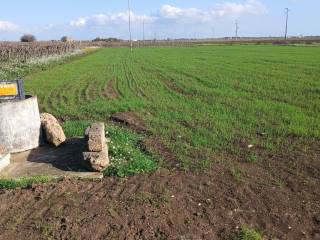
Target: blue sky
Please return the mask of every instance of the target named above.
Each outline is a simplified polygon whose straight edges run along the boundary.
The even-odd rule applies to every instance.
[[[146,38],[167,38],[198,37],[196,38],[234,36],[235,22],[237,19],[240,27],[239,36],[282,36],[284,31],[284,7],[291,8],[289,23],[289,35],[320,35],[320,16],[318,12],[320,8],[320,0],[165,0],[131,0],[132,12],[132,30],[134,39],[141,39],[143,22],[145,22],[145,32]],[[80,0],[76,1],[56,0],[52,1],[38,0],[23,1],[19,0],[1,0],[0,29],[0,40],[18,40],[23,33],[32,33],[40,40],[59,39],[63,34],[79,40],[93,39],[98,36],[105,37],[111,37],[128,38],[128,19],[127,0],[92,0],[88,1]]]

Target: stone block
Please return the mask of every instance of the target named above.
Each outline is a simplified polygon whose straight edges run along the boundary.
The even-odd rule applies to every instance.
[[[108,155],[108,148],[105,143],[103,150],[99,152],[83,152],[83,165],[89,170],[98,171],[96,172],[101,172],[106,169],[109,165],[110,163]]]
[[[46,139],[48,142],[56,147],[60,146],[60,145],[66,141],[66,137],[62,128],[57,119],[52,115],[48,113],[42,113],[41,116],[41,124],[43,129],[45,133]]]
[[[89,127],[88,127],[85,133],[85,138],[87,139],[88,143],[88,151],[91,152],[100,152],[104,150],[106,143],[105,131],[105,127],[104,123],[94,123]]]

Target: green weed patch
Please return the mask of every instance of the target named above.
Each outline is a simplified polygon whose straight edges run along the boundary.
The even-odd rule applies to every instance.
[[[45,176],[36,176],[38,177],[23,178],[15,180],[13,179],[0,179],[0,189],[8,189],[25,188],[29,188],[34,184],[42,184],[54,181],[55,180],[53,177]]]

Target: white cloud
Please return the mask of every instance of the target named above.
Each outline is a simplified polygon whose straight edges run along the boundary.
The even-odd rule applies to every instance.
[[[76,19],[78,20],[74,20],[70,21],[70,25],[74,27],[82,27],[86,25],[87,23],[87,18],[86,18],[81,17],[81,18]]]
[[[199,9],[193,8],[183,9],[169,5],[163,5],[160,10],[160,18],[174,20],[178,20],[182,21],[188,19],[192,20],[193,21],[199,21],[201,22],[206,21],[211,19],[211,14],[208,12]]]
[[[142,26],[142,21],[153,24],[146,26],[146,33],[147,37],[154,37],[156,31],[165,36],[195,36],[199,31],[199,36],[212,36],[212,27],[215,22],[220,21],[219,25],[222,30],[217,29],[217,35],[221,35],[228,34],[233,31],[234,26],[232,22],[237,18],[244,16],[257,15],[262,15],[268,12],[266,7],[261,0],[220,0],[220,3],[206,9],[202,8],[180,8],[175,5],[165,4],[152,14],[138,14],[134,12],[130,13],[133,26],[133,34],[139,38]],[[124,38],[127,36],[128,12],[121,12],[117,13],[105,13],[93,15],[82,16],[69,22],[63,26],[66,32],[71,32],[75,34],[83,35],[91,33],[93,35],[97,34],[101,35],[107,34]]]
[[[117,14],[101,14],[90,16],[85,17],[81,17],[75,20],[70,21],[69,25],[73,27],[82,27],[96,25],[101,25],[124,24],[128,23],[129,20],[128,15],[129,17],[128,12],[121,12]],[[156,19],[155,18],[147,15],[141,15],[131,12],[131,19],[133,23],[136,22],[140,22],[144,21],[148,23],[152,22]]]
[[[232,15],[252,14],[258,15],[263,14],[265,14],[267,11],[266,7],[260,2],[256,0],[248,0],[248,1],[242,4],[241,3],[237,3],[227,2],[223,4],[219,4],[214,8],[213,12],[219,16]]]
[[[15,24],[11,22],[5,21],[0,21],[0,32],[15,32],[19,30],[19,27]]]
[[[267,11],[266,7],[260,2],[256,0],[248,0],[244,3],[227,2],[220,4],[215,5],[211,10],[205,10],[194,8],[188,8],[184,9],[176,7],[169,5],[163,5],[160,10],[159,14],[161,18],[169,20],[175,20],[181,22],[189,21],[194,22],[206,22],[211,21],[215,18],[220,17],[238,17],[242,15],[249,14],[254,14],[256,15],[265,14]]]

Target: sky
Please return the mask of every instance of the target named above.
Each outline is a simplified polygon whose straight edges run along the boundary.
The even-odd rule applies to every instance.
[[[239,29],[239,36],[246,37],[283,36],[285,27],[285,8],[289,8],[289,26],[288,30],[289,36],[310,35],[320,35],[320,0],[151,0],[130,0],[131,10],[130,14],[132,22],[132,39],[137,40],[143,38],[143,25],[144,24],[145,39],[190,38],[235,37],[235,22],[238,21]],[[38,40],[48,40],[59,39],[63,36],[68,36],[76,40],[91,40],[97,37],[113,37],[125,39],[129,39],[128,22],[129,14],[127,0],[50,0],[30,0],[26,1],[16,0],[0,0],[0,40],[18,40],[22,34],[34,34]]]

